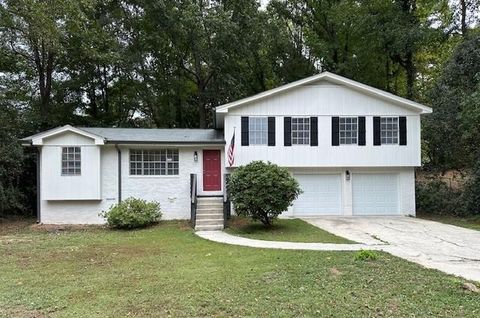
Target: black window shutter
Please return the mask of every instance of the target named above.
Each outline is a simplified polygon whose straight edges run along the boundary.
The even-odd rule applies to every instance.
[[[249,146],[249,117],[241,117],[241,145],[244,146]]]
[[[268,117],[268,146],[275,146],[275,117]]]
[[[373,117],[373,134],[374,132],[373,139],[373,144],[374,146],[378,146],[381,145],[381,141],[380,134],[381,136],[380,123],[380,117]]]
[[[313,146],[318,146],[318,117],[311,117],[310,120],[310,145]]]
[[[366,144],[366,132],[365,121],[365,117],[358,117],[358,145],[361,146],[365,146]]]
[[[291,117],[284,117],[284,146],[290,146],[292,145],[291,138]]]
[[[339,117],[332,117],[332,146],[339,146]]]
[[[407,145],[407,132],[406,117],[399,117],[399,144],[402,145]]]

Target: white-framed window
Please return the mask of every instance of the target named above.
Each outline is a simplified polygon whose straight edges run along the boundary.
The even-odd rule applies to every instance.
[[[130,175],[179,175],[179,154],[178,149],[130,149]]]
[[[399,125],[399,121],[398,117],[381,117],[380,122],[380,128],[381,144],[398,144]]]
[[[61,174],[63,176],[77,176],[81,175],[81,147],[62,147]]]
[[[267,117],[249,117],[249,144],[252,145],[265,145],[267,144],[268,126]]]
[[[339,143],[342,145],[346,145],[357,144],[358,140],[358,117],[339,117]]]
[[[293,117],[291,123],[292,145],[309,145],[310,143],[310,118],[308,117]]]

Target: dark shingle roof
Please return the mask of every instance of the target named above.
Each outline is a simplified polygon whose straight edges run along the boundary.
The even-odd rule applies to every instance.
[[[224,131],[212,129],[156,129],[134,128],[110,128],[76,127],[79,129],[99,136],[105,138],[107,142],[112,143],[118,142],[125,143],[193,143],[197,144],[201,143],[212,144],[225,144],[223,133]]]
[[[72,127],[67,125],[63,127],[77,129],[104,139],[106,143],[142,144],[225,144],[224,138],[222,130],[208,129],[156,129],[134,128],[109,128],[87,127]],[[59,127],[20,139],[23,145],[31,145],[32,139],[61,129],[62,127]]]

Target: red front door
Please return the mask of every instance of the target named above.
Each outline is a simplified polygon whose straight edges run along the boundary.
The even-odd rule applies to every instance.
[[[220,150],[203,150],[203,191],[221,191],[221,163]]]

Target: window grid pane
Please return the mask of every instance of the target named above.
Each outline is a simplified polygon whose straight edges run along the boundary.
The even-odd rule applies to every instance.
[[[74,176],[81,175],[81,147],[62,147],[62,158],[61,175],[66,176]]]
[[[294,117],[293,119],[292,117],[292,144],[297,145],[309,145],[310,143],[310,118],[308,117],[302,118],[298,118]]]
[[[358,138],[358,118],[356,117],[340,117],[339,122],[339,126],[340,144],[350,145],[351,144],[357,144]]]
[[[179,158],[178,149],[168,149],[146,150],[131,149],[130,152],[130,175],[179,175]]]
[[[380,124],[381,136],[381,144],[398,144],[398,117],[382,117],[381,120]]]
[[[267,136],[268,130],[267,117],[249,117],[249,144],[252,145],[266,145],[267,143]]]

